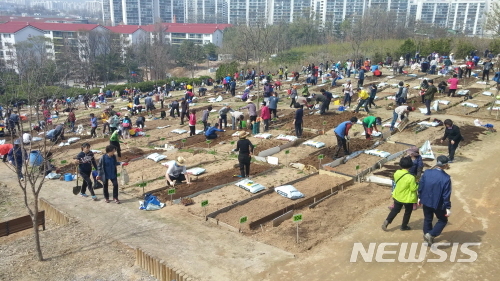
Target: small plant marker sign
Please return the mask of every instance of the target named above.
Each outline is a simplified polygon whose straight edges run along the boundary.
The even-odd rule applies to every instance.
[[[186,139],[183,139],[181,140],[182,144],[183,149],[186,141]]]
[[[210,140],[206,140],[207,146],[208,144],[208,149],[210,149],[210,145],[212,141]]]
[[[203,200],[201,203],[201,207],[203,207],[205,216],[206,218],[206,208],[209,203],[208,204],[208,200]]]
[[[171,201],[173,205],[173,203],[172,198],[175,193],[176,193],[176,189],[174,188],[170,189],[168,189],[167,194],[170,195]]]
[[[286,150],[285,152],[286,160],[286,164],[288,167],[288,155],[290,152],[290,150]]]
[[[302,214],[297,214],[293,215],[292,219],[296,224],[296,231],[297,229],[296,233],[297,245],[299,242],[299,234],[298,230],[299,222],[300,222],[304,219],[303,218]]]
[[[322,161],[324,158],[324,154],[320,154],[321,155],[318,155],[319,163],[319,167],[321,170],[321,165]]]
[[[167,139],[163,137],[159,139],[161,140],[162,141],[166,140]]]
[[[233,145],[235,144],[235,141],[231,141],[230,144]]]
[[[243,224],[247,222],[248,218],[247,216],[243,216],[245,217],[241,217],[239,221],[240,224]]]
[[[62,159],[61,164],[66,164],[67,162],[67,160],[63,160]]]

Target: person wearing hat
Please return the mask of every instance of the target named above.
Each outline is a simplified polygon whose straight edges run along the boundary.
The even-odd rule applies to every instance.
[[[417,181],[420,179],[423,169],[424,165],[423,160],[420,154],[419,155],[419,150],[417,146],[413,146],[406,150],[406,152],[407,156],[411,158],[413,163],[413,165],[409,170],[410,173],[416,177]]]
[[[337,148],[335,153],[334,158],[337,158],[341,148],[345,149],[344,150],[344,155],[349,155],[350,153],[347,146],[347,141],[349,138],[348,133],[353,124],[357,123],[358,119],[357,117],[353,117],[348,121],[343,122],[337,126],[334,130],[335,135],[337,140]]]
[[[124,116],[123,121],[122,119],[122,124],[121,124],[123,129],[122,131],[124,139],[129,139],[130,137],[130,131],[132,128],[132,122],[130,118],[128,113],[127,112]]]
[[[83,182],[80,193],[80,196],[84,197],[88,197],[86,191],[87,185],[91,195],[92,200],[98,200],[94,192],[93,185],[92,180],[91,182],[90,176],[92,172],[92,167],[97,170],[97,166],[96,161],[94,157],[94,153],[91,151],[90,147],[91,147],[89,143],[83,143],[81,146],[81,151],[75,158],[75,162],[78,166],[78,171],[84,182]]]
[[[435,87],[432,79],[430,80],[428,80],[429,86],[426,90],[423,96],[424,102],[426,106],[427,110],[427,113],[424,115],[431,115],[430,107],[431,103],[434,99],[435,92],[436,94],[438,90],[437,91],[436,85]]]
[[[423,174],[419,182],[418,192],[419,204],[423,206],[424,222],[423,226],[424,240],[430,245],[434,243],[434,238],[441,234],[448,221],[448,218],[451,214],[451,201],[450,201],[452,189],[451,177],[444,171],[449,168],[449,158],[443,155],[437,157],[436,167],[426,170]],[[433,219],[435,215],[437,219],[437,223],[433,226]]]
[[[402,106],[397,106],[393,112],[393,118],[391,122],[390,132],[394,130],[394,127],[397,121],[402,121],[404,118],[406,113],[406,117],[409,117],[409,113],[415,110],[415,109],[416,108],[404,105]]]
[[[239,152],[238,158],[240,170],[240,174],[239,177],[245,178],[249,177],[250,173],[251,155],[253,154],[254,148],[253,144],[247,138],[249,134],[248,132],[241,132],[239,135],[239,140],[238,140],[236,148],[234,150],[235,152]]]
[[[257,118],[257,112],[256,105],[250,100],[248,100],[246,101],[247,105],[239,108],[238,110],[246,109],[248,110],[249,118],[252,122],[255,122]]]
[[[264,123],[264,132],[268,131],[269,129],[269,125],[271,117],[271,115],[270,110],[268,106],[266,106],[266,102],[265,101],[261,103],[262,107],[261,108],[260,116]]]
[[[485,76],[486,78],[486,82],[489,82],[489,74],[491,69],[492,71],[493,67],[493,62],[492,64],[491,59],[487,59],[483,64],[483,68],[482,81],[485,81]]]
[[[187,184],[191,184],[190,177],[187,171],[185,164],[185,160],[182,156],[178,156],[176,160],[173,165],[169,165],[166,172],[166,176],[167,184],[170,186],[175,186],[175,183],[178,182],[186,181]]]
[[[417,193],[418,185],[414,176],[409,171],[413,164],[410,157],[404,157],[400,159],[399,165],[402,168],[394,173],[393,182],[393,190],[392,195],[394,202],[393,208],[382,225],[382,230],[387,231],[387,226],[392,223],[394,219],[404,206],[405,210],[400,230],[404,231],[412,229],[408,225],[413,210],[413,206],[417,201]]]
[[[371,136],[373,132],[374,131],[378,131],[377,125],[381,125],[382,119],[379,117],[372,116],[368,116],[364,118],[363,118],[362,122],[365,133],[366,140],[367,139],[372,139]]]
[[[96,180],[102,180],[103,184],[103,194],[105,199],[104,202],[109,204],[109,193],[108,189],[109,181],[111,181],[113,188],[112,194],[114,202],[117,204],[121,204],[118,198],[118,175],[116,166],[126,166],[129,164],[126,162],[119,162],[116,157],[115,153],[116,151],[116,147],[112,145],[108,145],[105,149],[105,153],[99,160],[97,167],[97,175]]]
[[[20,139],[16,139],[13,146],[9,151],[7,155],[9,163],[15,167],[17,175],[19,180],[22,181],[24,180],[24,177],[22,169],[23,164],[26,162],[28,155],[26,151],[21,145],[21,141]]]

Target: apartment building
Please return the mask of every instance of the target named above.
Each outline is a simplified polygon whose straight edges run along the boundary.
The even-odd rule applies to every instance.
[[[21,22],[10,22],[6,23],[0,24],[0,66],[17,70],[17,57],[15,48],[15,44],[25,41],[33,37],[42,36],[44,35],[44,31],[37,28],[28,24]]]
[[[486,17],[490,3],[488,0],[450,0],[446,1],[432,0],[413,0],[408,10],[408,17],[417,20],[440,27],[461,31],[470,35],[483,35],[483,31],[482,26],[486,19]]]

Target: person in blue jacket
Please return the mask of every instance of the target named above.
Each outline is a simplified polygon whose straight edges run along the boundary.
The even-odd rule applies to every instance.
[[[217,122],[214,126],[210,126],[210,124],[208,124],[208,128],[205,133],[205,136],[207,140],[210,140],[215,139],[218,137],[216,133],[217,132],[225,132],[225,130],[219,129],[219,125]]]
[[[25,149],[21,147],[21,142],[19,138],[14,141],[14,145],[7,154],[9,163],[13,165],[15,167],[19,180],[24,181],[24,177],[22,172],[22,168],[23,164],[27,159],[27,154]]]
[[[269,98],[269,102],[268,106],[270,111],[273,115],[273,118],[276,119],[277,119],[277,108],[279,100],[279,98],[278,93],[274,92]]]
[[[348,133],[353,124],[354,124],[358,121],[358,117],[352,117],[349,121],[345,121],[340,124],[334,129],[335,135],[337,139],[337,148],[335,153],[334,158],[337,158],[341,148],[345,149],[344,150],[344,155],[349,155],[351,151],[348,151],[347,145],[347,141],[349,138]]]
[[[437,157],[437,162],[435,168],[426,170],[421,177],[418,190],[419,204],[423,205],[424,220],[423,229],[424,234],[423,239],[430,245],[434,243],[434,238],[441,234],[448,221],[448,218],[451,214],[451,203],[450,199],[452,190],[452,185],[450,176],[444,171],[449,168],[449,160],[447,156],[442,155]],[[433,227],[433,219],[435,215],[438,220],[437,222]]]
[[[105,198],[104,202],[108,203],[110,202],[109,197],[108,186],[110,180],[113,187],[113,199],[115,203],[120,204],[118,197],[118,179],[117,170],[116,166],[120,165],[125,166],[129,164],[125,162],[118,162],[115,154],[116,150],[116,147],[112,145],[108,145],[106,148],[106,153],[101,157],[97,166],[98,176],[95,178],[98,180],[102,180],[104,184],[103,185],[103,193]]]

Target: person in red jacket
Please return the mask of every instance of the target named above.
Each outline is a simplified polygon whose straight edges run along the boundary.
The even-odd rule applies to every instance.
[[[268,106],[266,106],[266,102],[262,102],[261,112],[260,116],[264,123],[264,131],[268,131],[269,127],[269,123],[271,118],[270,110]]]
[[[13,145],[9,143],[4,144],[0,145],[0,156],[2,157],[2,161],[5,162],[7,162],[7,157],[8,153],[13,147]]]
[[[464,77],[469,77],[470,79],[471,73],[471,72],[474,67],[475,66],[473,61],[470,58],[466,63],[466,69]]]
[[[74,112],[72,111],[75,109],[71,108],[68,116],[68,121],[70,124],[70,126],[71,132],[75,132],[75,127],[76,117]]]

